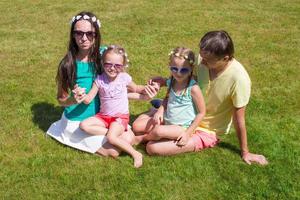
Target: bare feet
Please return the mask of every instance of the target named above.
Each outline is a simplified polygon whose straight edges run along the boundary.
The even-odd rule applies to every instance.
[[[111,145],[111,147],[104,145],[104,146],[97,150],[96,153],[96,154],[106,157],[110,156],[114,158],[118,157],[120,153],[119,154],[118,150]]]
[[[108,152],[105,148],[104,150],[102,147],[95,152],[95,153],[102,156],[106,157],[109,156]]]
[[[136,136],[135,136],[132,142],[132,145],[137,145],[145,141],[144,140],[145,135],[138,135]]]
[[[134,167],[136,168],[140,168],[142,166],[143,162],[143,155],[139,152],[138,152],[133,155],[134,163]]]

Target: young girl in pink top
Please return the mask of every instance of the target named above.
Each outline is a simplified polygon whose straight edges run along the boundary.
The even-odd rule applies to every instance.
[[[99,95],[101,106],[99,113],[81,122],[80,128],[91,135],[106,135],[109,143],[129,153],[134,158],[134,167],[138,168],[142,166],[142,154],[134,149],[131,145],[120,137],[119,137],[127,128],[129,121],[129,111],[128,98],[137,99],[142,99],[146,100],[150,99],[149,92],[145,92],[148,94],[142,94],[146,90],[148,90],[147,86],[136,85],[132,80],[131,76],[124,70],[128,63],[127,55],[124,49],[118,46],[112,45],[105,50],[102,57],[103,59],[103,63],[104,73],[97,76],[89,93],[85,96],[84,103],[89,104],[99,92]],[[132,91],[136,92],[127,94],[127,90]]]

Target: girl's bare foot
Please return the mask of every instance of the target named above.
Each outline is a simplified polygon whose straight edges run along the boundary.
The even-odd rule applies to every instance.
[[[107,143],[106,143],[102,146],[104,147],[102,147],[96,151],[96,154],[106,157],[110,156],[114,158],[117,158],[118,157],[120,153],[116,148],[111,145]]]
[[[145,141],[144,140],[145,135],[138,135],[136,136],[135,136],[132,143],[134,144],[132,145],[137,145]]]
[[[136,168],[140,168],[142,166],[143,162],[143,155],[139,152],[137,152],[137,154],[136,152],[134,156],[133,154],[134,163],[134,167]]]

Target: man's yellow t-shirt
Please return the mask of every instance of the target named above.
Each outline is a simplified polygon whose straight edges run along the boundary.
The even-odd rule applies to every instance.
[[[232,113],[234,108],[238,108],[243,107],[247,105],[249,101],[251,89],[251,81],[247,72],[245,69],[237,60],[233,59],[230,64],[218,77],[211,81],[209,79],[209,73],[208,68],[201,64],[198,65],[197,74],[198,79],[198,83],[202,91],[206,104],[206,115],[202,121],[197,129],[205,131],[205,132],[221,134],[224,133],[228,133],[232,122]],[[200,58],[197,62],[200,63]]]

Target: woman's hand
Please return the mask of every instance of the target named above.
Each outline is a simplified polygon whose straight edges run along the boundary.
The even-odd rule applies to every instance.
[[[82,103],[86,97],[86,93],[85,90],[87,89],[79,87],[77,84],[74,86],[74,89],[72,91],[75,102],[78,104]]]

